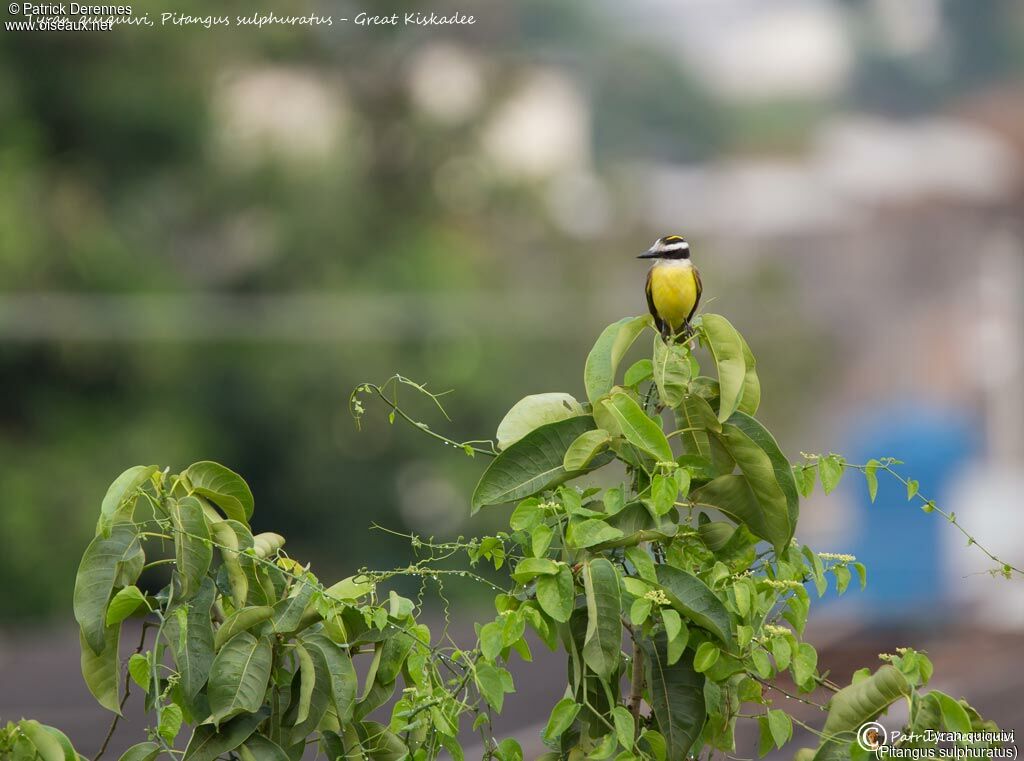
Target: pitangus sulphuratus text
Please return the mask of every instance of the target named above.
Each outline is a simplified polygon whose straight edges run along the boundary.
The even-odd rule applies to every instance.
[[[698,270],[690,260],[690,247],[685,239],[677,235],[669,235],[659,239],[638,258],[655,259],[647,275],[646,288],[647,303],[656,325],[665,341],[686,339],[690,334],[690,320],[696,311],[702,294],[702,285]]]

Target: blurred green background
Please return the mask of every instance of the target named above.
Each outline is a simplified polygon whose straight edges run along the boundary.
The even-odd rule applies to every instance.
[[[3,34],[0,38],[0,578],[4,590],[0,624],[69,617],[74,571],[108,483],[128,465],[217,459],[244,474],[256,496],[255,529],[285,532],[293,556],[313,561],[322,578],[407,562],[402,541],[364,532],[371,522],[427,534],[484,533],[497,518],[468,519],[468,495],[482,465],[387,422],[378,407],[357,434],[346,408],[352,386],[396,373],[456,392],[445,398],[455,438],[487,438],[511,403],[529,392],[580,391],[584,354],[605,323],[643,310],[644,265],[631,258],[663,233],[687,234],[704,275],[707,308],[728,315],[747,336],[761,363],[767,418],[788,451],[838,448],[839,414],[901,384],[911,393],[942,392],[949,352],[927,348],[932,315],[974,274],[980,230],[1019,232],[1024,15],[1016,2],[913,1],[756,3],[647,1],[634,4],[480,3],[476,25],[444,28],[289,27],[120,29],[107,34]],[[904,357],[909,375],[864,381]],[[981,408],[986,387],[960,383],[956,390]],[[357,13],[303,2],[287,12]],[[174,10],[205,15],[207,4],[181,2]],[[255,10],[230,2],[224,14]]]

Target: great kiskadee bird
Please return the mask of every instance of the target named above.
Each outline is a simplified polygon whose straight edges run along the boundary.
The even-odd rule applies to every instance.
[[[646,293],[649,310],[660,333],[665,341],[685,339],[691,333],[689,322],[696,310],[701,297],[702,285],[698,270],[690,260],[690,247],[685,239],[677,235],[669,235],[659,239],[644,253],[637,258],[655,260],[647,274]]]

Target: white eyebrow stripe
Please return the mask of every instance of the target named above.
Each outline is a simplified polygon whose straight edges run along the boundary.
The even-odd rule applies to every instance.
[[[674,242],[670,244],[662,244],[659,249],[661,251],[665,251],[688,250],[689,246],[688,242],[684,241]]]

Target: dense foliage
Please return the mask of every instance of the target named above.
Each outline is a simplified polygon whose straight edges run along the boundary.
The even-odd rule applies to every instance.
[[[910,703],[902,745],[927,746],[922,730],[995,731],[964,701],[926,687],[933,669],[925,654],[901,648],[876,670],[862,669],[842,688],[819,669],[817,650],[803,638],[813,592],[822,595],[831,581],[842,594],[855,574],[863,586],[866,572],[854,557],[816,552],[796,540],[800,498],[820,483],[829,492],[850,467],[861,468],[873,493],[879,471],[893,472],[891,460],[851,466],[831,454],[792,466],[756,415],[761,393],[755,362],[747,343],[724,317],[707,313],[696,323],[696,338],[708,351],[715,376],[704,375],[691,346],[654,339],[652,354],[617,375],[626,350],[651,327],[648,317],[623,319],[604,330],[585,363],[585,403],[563,392],[529,396],[517,403],[500,423],[495,444],[453,441],[412,418],[398,402],[399,387],[427,390],[397,375],[385,385],[363,384],[352,394],[352,412],[360,419],[367,394],[388,402],[390,414],[471,455],[493,456],[472,496],[472,510],[516,501],[507,533],[444,544],[411,536],[418,561],[392,572],[366,570],[329,586],[286,552],[281,534],[251,532],[254,498],[242,477],[214,461],[196,462],[177,475],[155,466],[133,466],[116,479],[103,500],[95,536],[82,557],[74,594],[85,681],[100,704],[119,716],[132,686],[142,690],[152,722],[148,740],[127,750],[121,761],[149,761],[163,754],[204,761],[226,756],[247,761],[297,761],[312,742],[330,759],[426,760],[445,752],[460,760],[468,717],[482,737],[485,758],[522,761],[518,740],[494,738],[488,727],[515,686],[507,665],[512,658],[532,659],[528,631],[567,659],[567,684],[542,733],[550,758],[676,761],[734,751],[737,720],[757,722],[760,755],[791,742],[795,720],[779,697],[797,699],[826,711],[818,746],[795,754],[802,761],[869,757],[857,741],[858,729],[902,699]],[[437,578],[447,573],[495,587],[496,618],[477,626],[476,642],[468,650],[417,621],[425,596],[410,600],[388,586],[397,577]],[[27,761],[76,761],[70,741],[56,729],[25,719],[0,731],[0,756]],[[141,618],[140,639],[123,668],[119,643],[127,620]],[[485,562],[510,574],[505,586],[488,581],[472,567]],[[172,571],[155,595],[139,578],[168,568]],[[193,728],[182,752],[178,740],[186,723]],[[821,690],[833,693],[826,706],[814,700]],[[907,499],[923,499],[910,481]]]

